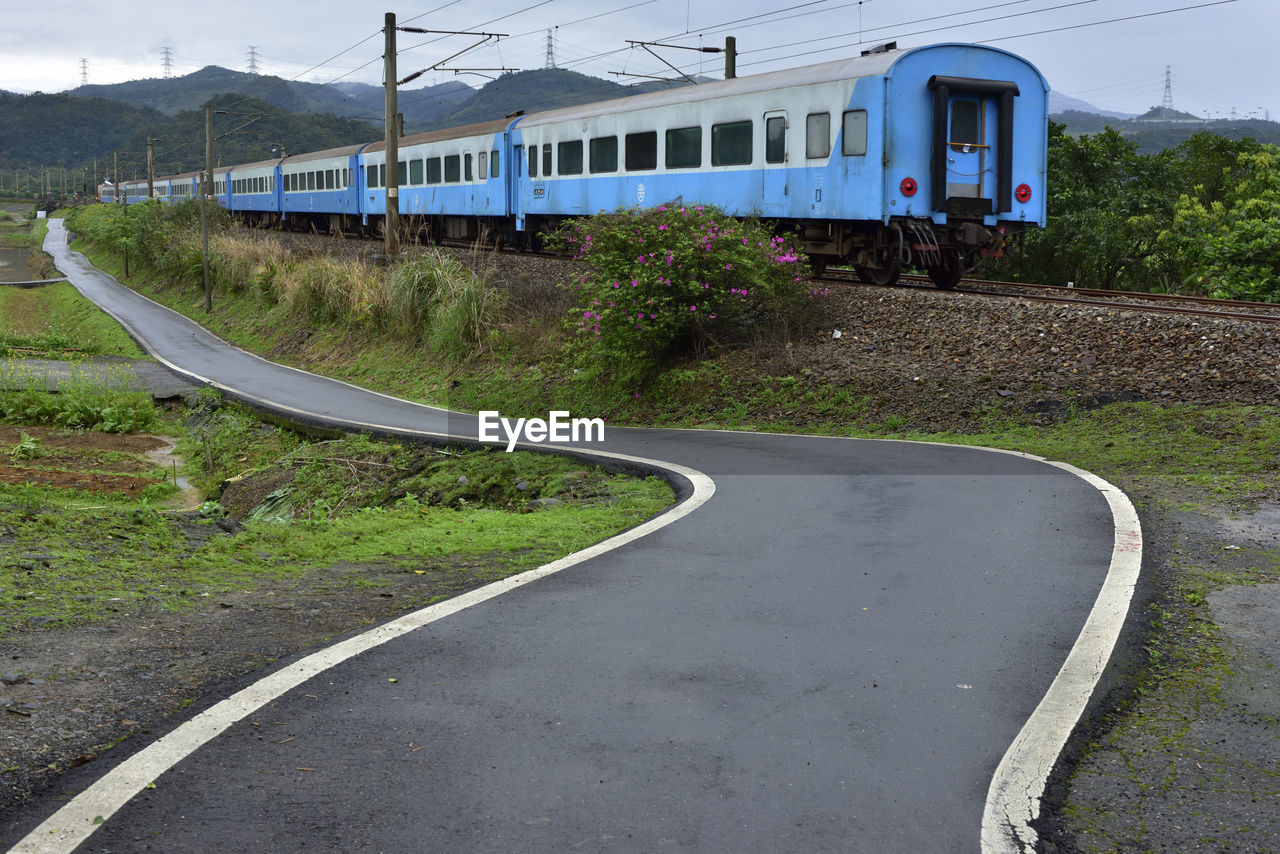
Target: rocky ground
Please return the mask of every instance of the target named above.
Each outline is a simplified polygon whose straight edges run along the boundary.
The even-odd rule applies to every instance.
[[[833,284],[813,326],[759,352],[722,356],[727,368],[782,370],[809,387],[839,385],[865,397],[869,420],[894,417],[902,426],[922,431],[979,429],[1008,413],[1028,413],[1047,424],[1069,409],[1132,399],[1207,404],[1230,401],[1266,405],[1280,402],[1280,327],[1130,312],[984,300],[929,290],[876,290]],[[264,663],[404,610],[394,590],[332,585],[323,573],[313,583],[272,585],[195,613],[130,615],[85,628],[42,627],[2,642],[0,699],[1,815],[10,818],[30,790],[55,784],[58,770],[94,759],[119,740],[150,730],[191,702],[197,703]],[[1280,851],[1280,824],[1272,807],[1280,793],[1277,684],[1276,585],[1265,585],[1216,594],[1211,606],[1230,665],[1214,688],[1173,697],[1117,695],[1116,704],[1135,713],[1098,722],[1101,747],[1085,755],[1070,788],[1056,788],[1056,850],[1127,851]],[[1254,571],[1280,554],[1280,494],[1271,493],[1247,512],[1167,506],[1164,496],[1147,496],[1164,510],[1145,516],[1153,600],[1167,594],[1180,567],[1243,561]],[[567,262],[488,255],[478,263],[508,288],[561,278]],[[776,415],[803,422],[807,416],[782,403]],[[1158,727],[1124,723],[1160,718]]]

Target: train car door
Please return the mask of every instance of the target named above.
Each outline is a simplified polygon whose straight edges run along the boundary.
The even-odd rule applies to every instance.
[[[525,223],[523,201],[520,191],[521,181],[525,167],[524,160],[524,145],[517,144],[510,147],[512,153],[511,160],[507,168],[507,196],[509,208],[509,215],[514,218],[517,231],[523,231]]]
[[[994,210],[996,177],[994,168],[997,140],[993,132],[995,125],[994,106],[986,97],[962,95],[950,98],[946,158],[946,198],[951,199],[987,200],[993,204],[988,210]]]
[[[928,82],[933,94],[933,137],[931,171],[932,208],[950,218],[977,219],[1011,210],[1011,188],[1013,129],[1013,100],[1018,93],[1016,84],[1006,81],[943,77],[934,77]]]
[[[471,215],[475,210],[475,190],[476,170],[475,156],[471,149],[464,149],[462,155],[463,169],[462,196],[461,205],[457,213],[464,215]]]
[[[764,115],[765,137],[765,165],[763,172],[762,212],[764,216],[787,216],[789,207],[788,168],[788,120],[787,111],[768,111]]]

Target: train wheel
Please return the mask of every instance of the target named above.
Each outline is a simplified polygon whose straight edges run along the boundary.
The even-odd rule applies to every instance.
[[[854,268],[861,280],[866,283],[881,286],[887,286],[896,283],[900,274],[901,262],[896,258],[882,266],[874,267],[859,265]]]
[[[809,255],[810,277],[816,279],[824,275],[828,265],[828,257],[819,255]]]
[[[951,256],[946,258],[946,262],[942,265],[927,267],[926,271],[929,277],[940,290],[950,290],[955,288],[962,278],[964,272],[957,257]]]

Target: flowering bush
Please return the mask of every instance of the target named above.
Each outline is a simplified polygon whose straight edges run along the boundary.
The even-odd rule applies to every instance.
[[[622,365],[642,369],[668,356],[739,338],[762,325],[784,323],[804,309],[808,294],[806,258],[784,238],[775,236],[766,225],[755,219],[737,220],[712,207],[664,207],[617,212],[565,223],[551,238],[551,244],[569,252],[585,266],[567,285],[577,297],[572,319],[578,331],[589,340],[593,352],[621,360]]]

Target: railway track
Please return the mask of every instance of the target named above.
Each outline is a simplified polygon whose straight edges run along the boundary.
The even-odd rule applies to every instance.
[[[1280,305],[1169,294],[1150,294],[1122,291],[1112,291],[1029,283],[1017,283],[965,278],[951,293],[994,299],[1018,299],[1067,305],[1235,320],[1258,323],[1280,324]],[[903,274],[898,283],[885,287],[930,290],[937,290],[926,276]],[[822,278],[830,280],[857,282],[866,287],[881,287],[862,283],[852,271],[830,270]]]

